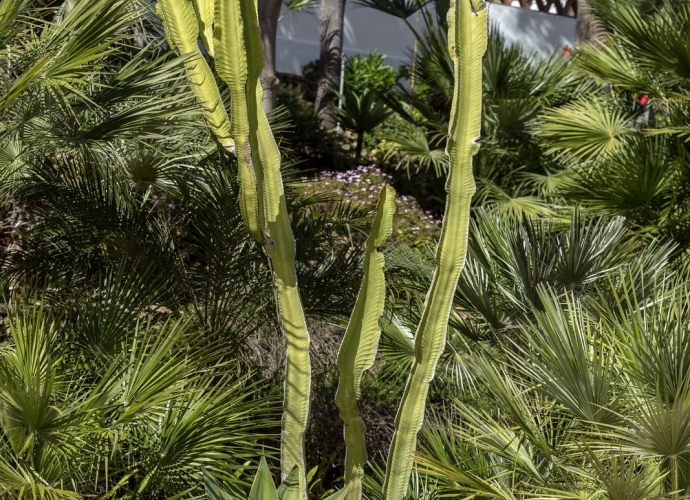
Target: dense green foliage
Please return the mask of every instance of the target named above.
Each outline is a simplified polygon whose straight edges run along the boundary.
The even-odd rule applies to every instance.
[[[228,151],[223,129],[194,94],[193,58],[176,56],[150,3],[109,0],[57,2],[2,0],[0,7],[0,195],[3,202],[0,353],[0,498],[246,498],[256,477],[281,499],[296,494],[295,472],[276,489],[267,466],[277,471],[285,351],[276,315],[269,257],[247,232],[241,215],[237,160]],[[473,164],[477,185],[469,234],[467,262],[451,300],[447,343],[441,352],[406,498],[556,499],[627,500],[686,497],[690,491],[690,381],[688,370],[690,319],[689,187],[690,5],[687,1],[589,0],[607,34],[603,42],[538,59],[491,31],[483,66],[481,146]],[[400,193],[390,241],[375,251],[385,262],[385,301],[377,356],[370,372],[360,378],[358,412],[367,427],[364,498],[382,499],[386,457],[395,428],[394,417],[415,357],[415,334],[435,272],[436,220],[443,214],[448,157],[445,153],[454,85],[453,61],[447,44],[446,2],[434,1],[436,15],[422,2],[367,0],[360,3],[408,20],[421,9],[417,46],[406,69],[396,71],[377,53],[348,61],[341,125],[363,137],[362,142],[318,128],[307,83],[279,88],[279,108],[268,117],[282,154],[286,209],[296,241],[295,267],[312,340],[312,416],[306,435],[306,476],[312,498],[328,498],[344,485],[345,443],[336,402],[338,349],[357,298],[379,184],[393,184]],[[219,77],[212,82],[224,109],[231,110],[229,86]],[[395,85],[399,75],[414,75],[414,85]],[[207,51],[214,44],[207,31],[199,34]],[[356,166],[354,156],[377,166]],[[313,181],[302,178],[320,169]],[[209,56],[209,75],[217,69]]]
[[[345,89],[356,94],[360,94],[367,90],[372,90],[381,94],[385,94],[391,91],[396,84],[398,78],[396,72],[392,67],[385,64],[385,57],[374,50],[365,56],[357,54],[353,57],[347,59],[345,66],[344,81]]]
[[[482,134],[484,144],[475,167],[479,183],[475,204],[491,204],[513,215],[546,216],[562,215],[562,207],[582,204],[599,214],[622,215],[641,232],[669,237],[685,247],[687,243],[687,126],[688,78],[686,70],[689,8],[686,3],[660,3],[656,8],[645,2],[626,2],[615,8],[603,0],[591,2],[609,32],[604,46],[585,45],[571,55],[557,50],[548,58],[525,55],[518,45],[508,46],[496,32],[492,33],[484,65],[484,111]],[[416,194],[433,198],[443,197],[438,183],[428,182],[430,169],[438,176],[446,169],[443,132],[450,108],[449,97],[452,79],[443,18],[428,23],[418,34],[418,52],[409,67],[415,74],[415,88],[401,88],[398,95],[387,101],[407,123],[385,133],[380,147],[393,167],[403,168],[427,189]]]

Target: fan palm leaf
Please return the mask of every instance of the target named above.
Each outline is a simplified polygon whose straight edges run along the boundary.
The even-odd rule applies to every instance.
[[[587,100],[581,100],[565,106],[548,111],[542,115],[542,122],[538,128],[538,134],[548,142],[549,146],[547,151],[553,153],[580,161],[584,161],[610,157],[614,154],[624,149],[634,132],[630,122],[633,116],[619,108],[614,108],[594,97]]]

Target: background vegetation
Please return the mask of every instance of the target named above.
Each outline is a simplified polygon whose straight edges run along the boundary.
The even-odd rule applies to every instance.
[[[173,55],[149,3],[106,0],[53,3],[5,0],[0,5],[0,192],[3,204],[0,357],[0,496],[10,498],[189,498],[203,495],[203,469],[239,497],[247,490],[262,454],[274,465],[278,447],[284,354],[266,256],[246,232],[238,207],[237,165],[223,154],[209,133],[186,79],[184,60]],[[467,262],[453,300],[448,341],[436,376],[409,494],[411,500],[447,497],[506,499],[559,498],[616,499],[685,498],[690,492],[690,394],[689,191],[690,5],[686,1],[589,1],[606,32],[605,40],[539,59],[491,34],[484,64],[482,147],[474,162],[477,184]],[[453,79],[444,18],[428,11],[410,65],[392,69],[378,53],[348,60],[339,133],[323,129],[314,114],[315,78],[310,73],[278,88],[278,107],[268,115],[283,156],[287,204],[297,246],[296,267],[312,339],[314,378],[307,456],[312,497],[322,498],[342,484],[344,445],[335,400],[337,351],[362,278],[361,267],[379,185],[392,184],[400,193],[394,232],[385,248],[387,291],[379,358],[363,382],[360,410],[366,424],[371,471],[364,496],[381,499],[383,458],[392,437],[394,416],[414,354],[413,336],[431,279],[448,164],[444,152]],[[393,1],[373,5],[391,13]],[[435,13],[449,8],[438,0]]]

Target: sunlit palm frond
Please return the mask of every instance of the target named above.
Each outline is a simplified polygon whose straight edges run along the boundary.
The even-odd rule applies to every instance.
[[[549,152],[581,161],[596,160],[609,157],[616,152],[622,151],[629,141],[634,132],[630,122],[632,115],[620,108],[611,105],[594,97],[587,100],[581,100],[565,106],[547,111],[542,116],[542,122],[537,128],[537,132],[548,144]]]
[[[525,217],[553,217],[555,214],[553,207],[546,201],[539,197],[533,196],[523,196],[519,195],[515,196],[510,195],[494,183],[488,181],[486,182],[480,182],[477,195],[483,204],[494,207],[499,211],[506,214],[509,218],[519,219]]]
[[[24,302],[15,297],[16,311],[10,320],[11,337],[0,345],[0,435],[4,439],[0,451],[0,475],[3,492],[12,498],[33,495],[37,498],[77,498],[98,492],[113,493],[124,488],[146,495],[173,497],[190,493],[200,487],[202,466],[242,489],[244,482],[234,471],[241,470],[245,460],[256,455],[270,435],[276,408],[272,402],[257,395],[258,386],[249,382],[236,363],[227,359],[228,346],[219,342],[205,344],[202,330],[197,329],[189,319],[158,320],[157,314],[147,313],[130,319],[128,328],[107,357],[95,356],[88,346],[70,342],[93,311],[85,308],[75,318],[55,316],[43,308],[63,306],[41,297],[41,305],[33,297]]]
[[[543,174],[531,172],[521,172],[517,174],[518,178],[527,186],[536,192],[540,197],[545,198],[553,197],[559,193],[562,186],[569,178],[572,172],[568,169],[552,172],[547,171]]]
[[[441,489],[438,486],[438,480],[430,476],[419,474],[414,469],[411,474],[406,500],[440,500]],[[377,461],[371,464],[371,473],[366,475],[364,481],[364,485],[367,497],[373,500],[384,500],[382,485],[385,477],[385,471]]]
[[[663,490],[663,482],[667,476],[654,468],[653,464],[646,462],[635,456],[628,459],[620,450],[613,450],[612,457],[593,458],[595,465],[595,472],[605,489],[608,496],[611,500],[635,500],[652,499],[659,500],[672,497],[671,493],[667,495],[661,494]]]
[[[670,400],[674,400],[690,379],[690,353],[688,349],[688,337],[690,331],[687,327],[687,319],[690,315],[690,306],[685,299],[688,294],[687,285],[677,278],[662,275],[656,278],[650,278],[649,289],[645,291],[641,285],[632,290],[630,286],[619,285],[612,289],[612,297],[598,303],[601,316],[607,319],[611,335],[611,343],[618,355],[620,361],[626,368],[627,374],[640,390],[646,392],[647,396],[656,397],[657,391]],[[621,282],[625,283],[630,280],[622,277]]]
[[[8,43],[14,40],[14,38],[22,29],[21,23],[17,22],[20,15],[24,14],[28,9],[31,3],[29,0],[7,0],[0,5],[0,48],[4,51],[8,50]]]
[[[609,37],[609,43],[601,46],[585,45],[578,49],[576,63],[581,70],[620,87],[636,93],[647,93],[653,96],[663,97],[663,90],[655,80],[653,73],[640,68],[633,54],[625,52],[618,46],[614,37]]]
[[[596,327],[575,300],[566,297],[566,305],[563,309],[557,297],[551,291],[542,291],[540,294],[543,310],[535,312],[535,322],[526,330],[528,347],[515,346],[522,352],[523,364],[530,350],[539,352],[540,356],[523,365],[527,373],[539,381],[544,390],[581,419],[591,422],[612,423],[618,421],[618,416],[614,413],[616,406],[612,386],[615,375],[612,356],[600,345],[602,340],[598,338]]]
[[[690,80],[690,49],[687,44],[687,39],[690,34],[690,7],[684,2],[677,5],[667,4],[653,13],[643,13],[638,9],[627,7],[614,10],[610,18],[610,22],[617,37],[617,43],[629,53],[634,54],[639,63],[655,73],[666,85],[675,85]]]
[[[681,201],[686,196],[677,180],[684,175],[684,161],[675,156],[673,152],[675,145],[674,141],[660,138],[646,139],[641,138],[630,143],[627,147],[595,163],[582,165],[572,170],[572,174],[565,179],[559,190],[559,194],[566,198],[583,203],[596,213],[625,216],[639,231],[652,235],[663,233],[683,241],[683,228],[688,216]]]
[[[388,134],[384,138],[394,143],[397,149],[392,154],[398,153],[402,156],[401,160],[397,165],[398,168],[403,168],[409,172],[412,169],[419,171],[427,171],[432,170],[438,176],[444,175],[448,168],[448,157],[443,147],[436,148],[432,147],[426,135],[425,131],[418,127],[412,126],[407,129],[398,130],[395,134]]]
[[[99,0],[94,2],[81,1],[77,3],[59,23],[47,24],[40,35],[40,39],[42,56],[18,74],[7,90],[0,98],[0,109],[4,110],[23,95],[35,90],[46,96],[50,96],[65,103],[69,95],[84,96],[84,89],[91,86],[91,76],[95,68],[94,63],[113,53],[116,44],[124,35],[122,29],[141,18],[143,12],[130,2],[106,0]]]
[[[432,24],[425,27],[418,37],[417,56],[412,55],[414,63],[416,77],[428,87],[432,96],[436,99],[440,99],[449,105],[453,84],[453,65],[447,45],[447,33],[442,25]]]

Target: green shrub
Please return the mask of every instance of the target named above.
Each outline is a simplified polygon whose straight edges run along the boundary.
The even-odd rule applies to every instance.
[[[331,131],[320,127],[319,120],[315,117],[313,103],[309,102],[302,98],[300,88],[295,86],[278,86],[277,103],[286,109],[292,126],[277,136],[279,143],[287,148],[295,161],[304,169],[331,169],[338,168],[343,163],[344,153],[339,136]]]
[[[392,175],[375,166],[360,166],[349,170],[336,172],[328,171],[323,171],[312,181],[304,177],[304,188],[303,193],[308,196],[326,195],[330,193],[339,196],[355,205],[373,208],[378,200],[378,192],[382,186],[386,184],[397,185]],[[396,198],[396,215],[394,225],[394,237],[415,246],[434,245],[439,235],[441,221],[429,211],[425,211],[417,202],[414,196],[402,194]],[[407,190],[400,190],[401,194]]]
[[[375,49],[367,55],[357,55],[348,59],[345,69],[345,89],[357,94],[361,94],[368,90],[372,90],[379,93],[389,93],[397,83],[398,76],[394,68],[384,63],[385,56],[380,54]]]

